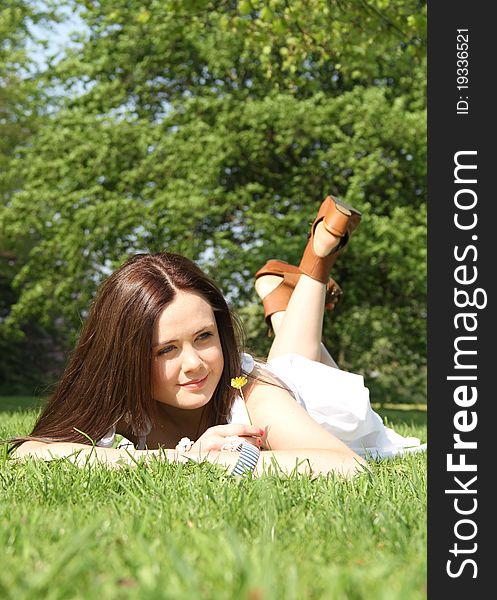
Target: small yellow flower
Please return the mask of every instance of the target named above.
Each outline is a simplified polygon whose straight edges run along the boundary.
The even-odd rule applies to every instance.
[[[243,394],[242,388],[248,381],[246,376],[242,375],[231,379],[231,387],[239,390],[242,399],[244,403],[245,408],[250,424],[253,425],[249,412],[247,407],[245,398]]]
[[[231,385],[233,388],[240,389],[247,383],[247,377],[243,376],[239,376],[231,379]]]

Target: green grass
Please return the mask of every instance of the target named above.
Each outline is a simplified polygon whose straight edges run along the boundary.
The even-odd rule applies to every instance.
[[[426,454],[372,464],[371,473],[346,482],[330,476],[311,481],[304,477],[281,478],[268,476],[252,480],[232,480],[221,468],[211,465],[172,465],[161,462],[115,471],[104,466],[77,468],[67,461],[17,463],[0,452],[0,549],[3,557],[0,572],[0,598],[61,600],[68,598],[129,599],[246,599],[250,600],[322,598],[328,600],[380,599],[405,600],[426,598]],[[34,401],[26,398],[0,398],[0,438],[27,432],[35,419]],[[399,432],[426,438],[426,412],[398,410],[381,411]]]

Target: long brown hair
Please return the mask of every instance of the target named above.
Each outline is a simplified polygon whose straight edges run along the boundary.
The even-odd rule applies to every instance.
[[[173,299],[177,290],[199,293],[209,302],[215,315],[224,357],[224,367],[220,380],[209,404],[208,426],[226,423],[233,403],[236,391],[230,386],[231,378],[240,374],[240,348],[243,334],[239,322],[231,312],[220,290],[194,262],[180,255],[168,253],[134,255],[103,282],[95,298],[76,347],[57,387],[29,436],[10,440],[15,443],[30,440],[88,443],[88,437],[96,442],[123,418],[130,421],[133,433],[137,435],[146,430],[157,419],[156,404],[152,397],[151,373],[152,363],[152,341],[155,323],[164,309]],[[87,438],[76,430],[86,433]]]

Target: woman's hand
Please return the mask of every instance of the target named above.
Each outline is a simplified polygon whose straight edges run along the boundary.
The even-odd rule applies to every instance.
[[[202,435],[193,445],[189,453],[197,452],[220,451],[226,442],[226,438],[236,436],[243,438],[243,441],[260,448],[261,444],[261,437],[265,431],[252,425],[238,424],[228,424],[226,425],[219,425],[211,427],[205,431]]]

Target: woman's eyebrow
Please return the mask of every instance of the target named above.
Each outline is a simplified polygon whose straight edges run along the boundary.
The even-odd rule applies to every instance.
[[[214,327],[214,323],[210,323],[206,325],[205,325],[193,333],[192,337],[194,337],[207,329],[210,329]],[[177,339],[171,339],[171,340],[160,342],[156,344],[153,345],[152,348],[172,343],[178,341]]]

